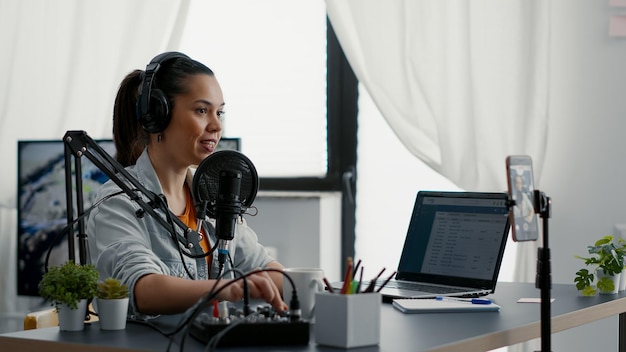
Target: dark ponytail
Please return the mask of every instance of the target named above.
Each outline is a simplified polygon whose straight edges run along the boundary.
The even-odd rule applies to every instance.
[[[116,149],[116,159],[125,167],[130,165],[134,165],[136,161],[149,141],[149,136],[141,127],[138,121],[136,113],[136,103],[138,95],[138,89],[142,81],[143,71],[139,70],[134,70],[125,77],[121,83],[115,99],[113,114],[113,138]]]
[[[113,116],[113,137],[117,151],[116,158],[124,167],[135,164],[137,160],[150,140],[150,136],[142,127],[137,118],[137,111],[136,104],[139,93],[139,88],[142,83],[144,72],[140,70],[135,70],[127,75],[121,83],[115,101]],[[157,88],[165,94],[169,102],[171,112],[174,104],[174,97],[188,92],[188,77],[200,74],[214,75],[213,71],[200,62],[187,58],[174,58],[162,63],[153,82],[153,89]]]

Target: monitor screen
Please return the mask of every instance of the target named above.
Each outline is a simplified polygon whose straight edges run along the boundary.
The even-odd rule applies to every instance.
[[[53,266],[59,265],[68,260],[68,238],[64,236],[54,243],[55,239],[67,225],[67,219],[64,147],[62,140],[34,140],[32,141],[18,141],[18,232],[17,278],[18,284],[17,295],[30,296],[38,296],[38,284],[45,270],[45,259],[50,246],[53,246],[48,265]],[[88,209],[92,203],[98,186],[107,181],[108,176],[92,164],[87,158],[83,157],[81,161],[84,205],[84,209]],[[112,156],[116,153],[112,140],[98,140],[97,143]],[[72,208],[76,211],[75,200]]]
[[[60,140],[38,140],[18,141],[17,169],[18,173],[18,216],[17,294],[23,296],[39,296],[38,285],[45,270],[45,262],[48,249],[53,246],[47,266],[57,266],[69,260],[67,236],[60,237],[55,243],[55,238],[67,227],[67,216],[65,178],[64,143]],[[108,180],[108,176],[94,165],[85,156],[81,160],[84,208],[86,210],[93,204],[95,195],[99,186]],[[228,149],[240,150],[240,138],[221,138],[217,150]],[[111,156],[115,156],[115,147],[112,140],[95,140]],[[75,199],[73,207],[75,213]],[[78,252],[78,245],[74,248]],[[77,252],[75,258],[79,257]]]

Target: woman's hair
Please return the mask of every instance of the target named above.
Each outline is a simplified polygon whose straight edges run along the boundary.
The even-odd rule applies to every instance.
[[[135,164],[138,158],[149,141],[149,133],[144,131],[137,117],[137,100],[139,96],[139,88],[143,82],[144,70],[134,70],[123,79],[118,90],[115,100],[113,112],[113,138],[116,149],[116,158],[124,167]],[[170,113],[173,109],[175,96],[183,94],[188,91],[187,83],[190,76],[201,74],[214,75],[213,71],[203,64],[192,59],[177,57],[162,63],[152,82],[152,89],[159,89],[167,96],[170,106]]]

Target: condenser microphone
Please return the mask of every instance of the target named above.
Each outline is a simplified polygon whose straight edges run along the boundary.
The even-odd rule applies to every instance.
[[[254,201],[259,187],[259,179],[256,169],[250,160],[243,153],[233,150],[220,150],[211,154],[200,163],[193,178],[192,191],[196,208],[199,228],[205,215],[215,219],[216,224],[215,229],[217,241],[218,259],[221,268],[228,257],[228,244],[234,237],[237,220],[244,214]]]
[[[218,241],[218,260],[221,266],[223,266],[228,256],[228,244],[234,237],[236,220],[242,213],[242,204],[240,199],[240,195],[242,172],[235,170],[221,170],[219,177],[218,196],[215,205],[216,229],[216,234]]]

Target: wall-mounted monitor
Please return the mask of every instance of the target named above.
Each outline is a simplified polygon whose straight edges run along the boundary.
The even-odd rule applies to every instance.
[[[64,143],[60,140],[40,140],[18,141],[18,188],[18,220],[17,291],[18,295],[38,296],[38,285],[44,272],[46,254],[54,240],[67,225],[64,150]],[[85,210],[91,205],[98,186],[108,180],[108,176],[97,168],[86,158],[81,158]],[[49,261],[49,266],[59,265],[69,259],[67,238],[63,237],[54,244]],[[115,155],[115,148],[112,140],[97,140],[98,144],[111,155]]]
[[[67,227],[64,149],[64,141],[60,140],[24,140],[18,141],[17,169],[18,173],[17,197],[18,201],[17,258],[17,294],[23,296],[39,296],[38,286],[45,269],[45,259],[49,248],[53,245],[48,265],[53,266],[59,265],[68,260],[68,239],[64,236],[54,243],[55,238]],[[84,156],[81,160],[82,171],[84,207],[85,211],[93,204],[97,188],[108,180],[108,176],[94,165]],[[223,138],[218,145],[218,150],[225,149],[240,150],[240,138]],[[115,156],[115,148],[112,140],[95,140],[111,156]],[[76,205],[72,207],[76,212]]]
[[[241,140],[240,138],[222,137],[219,142],[217,146],[217,150],[232,150],[241,151]]]

